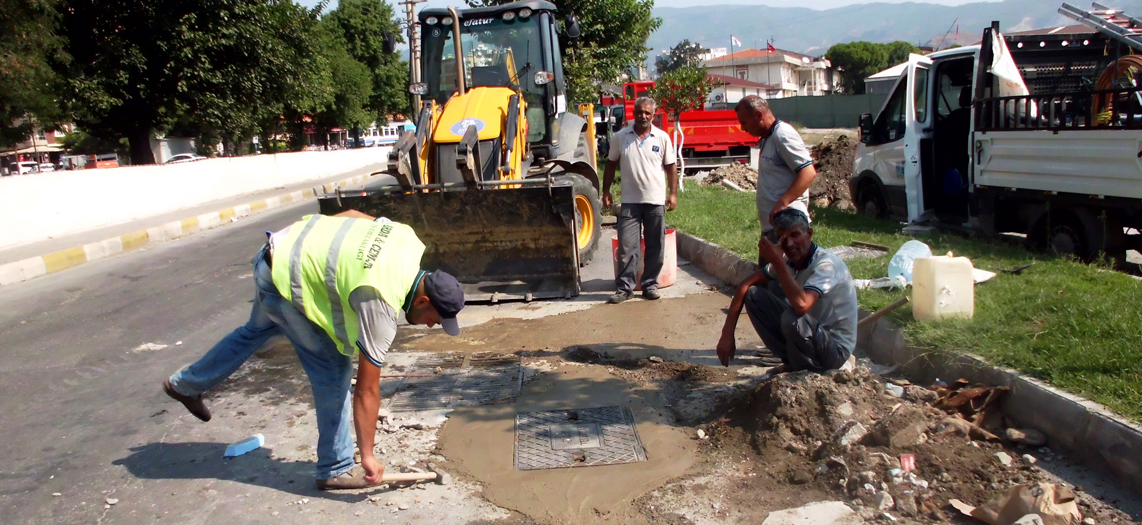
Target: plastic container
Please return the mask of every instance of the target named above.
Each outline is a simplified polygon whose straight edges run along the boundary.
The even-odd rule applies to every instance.
[[[913,282],[913,267],[915,260],[932,256],[931,250],[925,243],[914,240],[910,240],[903,245],[890,260],[888,268],[888,276],[890,280],[895,281],[897,275],[903,275],[907,282]]]
[[[228,446],[224,454],[224,457],[233,457],[242,455],[264,446],[265,440],[264,436],[261,434],[257,434],[246,439]]]
[[[668,228],[665,234],[663,267],[658,276],[658,288],[665,288],[675,284],[677,271],[677,251],[676,234],[674,229]],[[637,273],[635,290],[641,290],[641,280],[644,269],[645,253],[646,247],[644,238],[640,243],[641,256]],[[612,246],[613,268],[616,280],[620,271],[619,262],[619,242],[616,234],[612,239]]]
[[[916,259],[913,274],[913,311],[915,319],[919,321],[926,321],[949,317],[974,317],[974,292],[973,265],[967,257],[956,257],[949,255]]]

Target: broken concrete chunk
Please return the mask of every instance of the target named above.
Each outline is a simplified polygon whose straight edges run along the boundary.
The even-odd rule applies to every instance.
[[[664,361],[661,357],[655,356],[649,356],[648,360],[653,363],[663,363]]]
[[[923,411],[914,407],[903,407],[878,422],[869,434],[867,441],[872,445],[898,448],[912,446],[926,441],[927,422]]]
[[[698,438],[701,439],[706,439],[707,437],[706,433],[705,431],[701,429],[697,429],[696,433]]]
[[[848,402],[845,402],[838,406],[835,411],[835,413],[843,417],[850,417],[853,415],[854,411],[852,404]]]
[[[898,398],[902,398],[904,394],[904,388],[900,386],[893,384],[889,383],[884,385],[885,389],[888,393],[894,397]]]
[[[896,498],[896,510],[906,517],[916,517],[919,513],[915,498],[912,494],[903,494]]]
[[[931,404],[938,400],[939,396],[936,392],[920,386],[912,385],[904,387],[904,399],[912,402],[926,404]]]
[[[894,505],[894,500],[890,494],[886,492],[878,492],[874,497],[874,502],[875,506],[878,510],[885,511],[892,509]]]
[[[798,525],[810,523],[816,525],[845,525],[853,523],[856,513],[845,503],[838,501],[830,501],[828,502],[817,502],[808,504],[801,507],[773,512],[763,521],[761,525]]]
[[[120,501],[116,498],[106,498],[104,502],[108,505],[114,505],[118,503]]]
[[[1024,461],[1030,465],[1032,465],[1036,463],[1037,462],[1037,458],[1029,454],[1025,454],[1021,456]]]
[[[868,432],[863,425],[855,421],[849,421],[842,425],[834,435],[833,442],[842,446],[847,446],[855,443],[864,437]]]
[[[1013,462],[1013,458],[1008,454],[1004,452],[997,452],[994,456],[999,463],[1004,467],[1008,467],[1012,466]]]
[[[1045,435],[1038,431],[1033,429],[1022,429],[1008,428],[1004,433],[1004,437],[1010,441],[1023,444],[1030,446],[1041,446],[1047,443]]]

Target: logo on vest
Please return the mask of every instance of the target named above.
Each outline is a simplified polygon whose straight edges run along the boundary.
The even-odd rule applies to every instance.
[[[364,269],[371,269],[382,251],[386,242],[393,229],[393,225],[390,222],[385,224],[374,224],[368,231],[358,248],[356,256],[357,260],[363,262]]]

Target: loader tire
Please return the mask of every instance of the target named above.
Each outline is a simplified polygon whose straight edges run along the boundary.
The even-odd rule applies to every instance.
[[[581,175],[572,173],[561,175],[557,178],[571,181],[574,193],[576,240],[579,247],[579,258],[580,266],[587,264],[593,258],[601,233],[601,201],[598,191],[588,179]]]

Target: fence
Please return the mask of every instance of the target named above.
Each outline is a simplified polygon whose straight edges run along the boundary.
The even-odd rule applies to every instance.
[[[810,128],[858,128],[859,116],[863,113],[877,113],[887,97],[887,94],[863,94],[861,95],[842,95],[808,96],[774,99],[767,100],[776,117],[787,122],[795,122]]]

